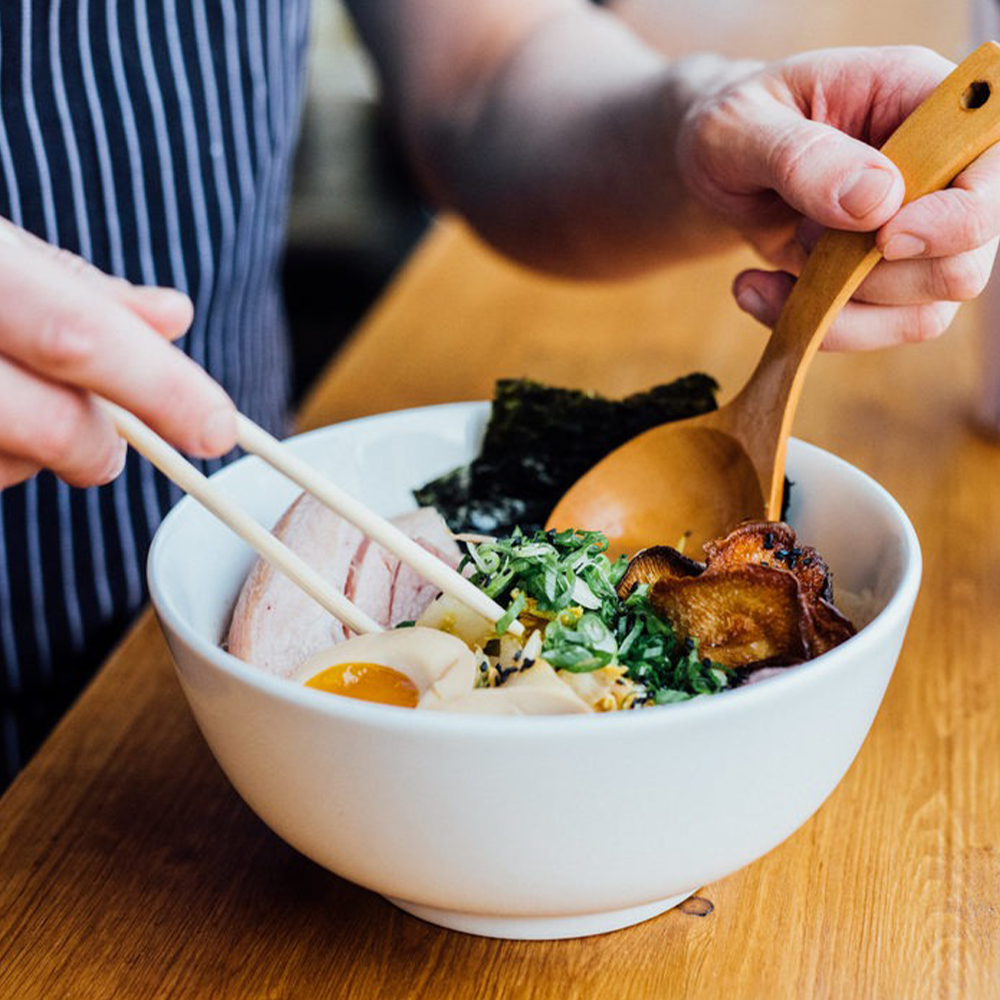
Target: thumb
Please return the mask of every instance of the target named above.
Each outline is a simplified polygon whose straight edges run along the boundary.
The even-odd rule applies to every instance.
[[[736,123],[729,137],[718,145],[729,153],[716,159],[716,167],[724,174],[715,178],[725,191],[750,195],[771,189],[796,211],[828,227],[853,230],[875,230],[890,219],[901,206],[905,189],[903,179],[894,164],[876,149],[828,124],[812,121],[795,108],[769,94],[745,105],[743,121]]]

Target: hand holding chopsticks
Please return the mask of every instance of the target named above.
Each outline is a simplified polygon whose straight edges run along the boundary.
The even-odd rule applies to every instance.
[[[382,627],[229,498],[170,445],[135,416],[111,402],[98,398],[98,404],[107,412],[122,437],[184,491],[196,499],[329,612],[357,633],[381,632]],[[432,583],[474,611],[497,623],[506,611],[447,564],[281,445],[279,441],[241,414],[237,416],[238,444],[288,477]],[[523,633],[523,626],[515,619],[507,630],[516,635]]]

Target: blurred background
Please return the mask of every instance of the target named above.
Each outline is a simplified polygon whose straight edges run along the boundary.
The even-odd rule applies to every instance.
[[[339,0],[314,0],[308,87],[294,174],[284,273],[285,293],[294,353],[295,399],[299,398],[368,307],[432,218],[420,197],[392,131],[379,106],[375,76]]]
[[[304,392],[408,254],[432,218],[432,208],[424,203],[379,104],[377,82],[339,0],[314,0],[309,85],[295,175],[284,276],[295,359],[296,396]],[[874,0],[861,24],[841,0],[817,0],[803,7],[798,23],[788,25],[788,0],[613,0],[605,5],[653,45],[670,55],[703,51],[771,59],[806,49],[863,44],[920,44],[930,46],[955,59],[967,53],[973,42],[965,4],[955,3],[951,30],[942,35],[940,15],[929,17],[930,5],[899,0]],[[975,0],[984,7],[994,0]]]

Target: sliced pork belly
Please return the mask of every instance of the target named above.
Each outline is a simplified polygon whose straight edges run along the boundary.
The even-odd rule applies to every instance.
[[[273,532],[371,617],[386,627],[415,618],[435,598],[437,590],[358,530],[306,493],[287,510]],[[342,641],[349,634],[343,626],[284,576],[263,560],[257,561],[244,585],[235,608],[227,642],[229,652],[270,672],[287,677],[301,661],[319,650]],[[434,554],[456,567],[462,555],[439,513],[429,507],[393,519],[402,530]]]
[[[344,591],[351,601],[381,625],[388,626],[394,621],[391,612],[391,603],[393,583],[399,567],[399,561],[377,544],[364,536],[354,556]]]
[[[395,519],[397,526],[431,553],[456,568],[461,558],[461,553],[443,519],[435,509],[427,507],[405,514]],[[391,585],[389,620],[392,624],[416,619],[437,595],[438,589],[408,566],[391,557],[394,565],[394,577]]]
[[[244,584],[235,608],[227,642],[231,653],[270,672],[284,674],[316,649],[341,641],[346,637],[344,626],[325,611],[286,577],[262,559],[258,559]],[[307,494],[303,494],[284,514],[273,532],[334,586],[344,590],[353,559],[365,538],[360,531]]]

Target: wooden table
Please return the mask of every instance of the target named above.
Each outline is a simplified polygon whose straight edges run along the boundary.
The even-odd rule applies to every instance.
[[[155,620],[145,615],[0,804],[0,998],[77,998],[495,997],[962,998],[1000,997],[1000,534],[993,523],[1000,506],[1000,449],[977,437],[969,423],[974,314],[966,312],[946,340],[888,354],[818,359],[797,422],[799,435],[833,450],[880,479],[910,512],[925,548],[926,576],[902,658],[870,737],[843,783],[811,821],[764,859],[700,892],[712,905],[671,911],[640,926],[600,937],[553,943],[499,942],[436,929],[310,863],[274,836],[237,797],[214,762],[188,713]],[[585,287],[546,281],[500,262],[451,222],[434,231],[326,375],[302,414],[304,427],[394,407],[487,396],[494,376],[524,374],[618,394],[697,367],[714,372],[730,393],[747,373],[764,335],[730,303],[727,283],[746,258],[736,254],[681,267],[624,285]]]

